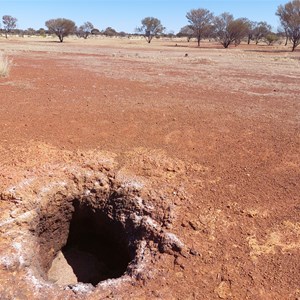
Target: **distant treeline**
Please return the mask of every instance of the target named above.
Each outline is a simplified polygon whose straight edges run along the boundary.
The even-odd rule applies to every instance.
[[[154,17],[147,17],[141,20],[141,26],[135,29],[136,34],[144,37],[149,44],[154,37],[167,37],[171,38],[176,37],[186,37],[188,42],[192,39],[196,39],[199,47],[202,39],[208,39],[217,41],[222,44],[224,48],[228,48],[232,44],[238,46],[243,40],[250,44],[251,40],[257,44],[261,42],[271,45],[285,37],[285,46],[289,40],[292,44],[292,52],[300,43],[300,0],[293,0],[278,7],[276,14],[279,18],[281,26],[274,32],[271,25],[263,21],[259,22],[255,22],[245,18],[234,19],[232,14],[225,12],[217,16],[208,10],[203,8],[193,9],[186,13],[188,24],[180,29],[177,35],[173,32],[166,33],[166,29],[162,24],[160,20]],[[55,34],[62,43],[65,36],[72,34],[85,39],[92,35],[101,35],[113,37],[129,37],[133,35],[124,31],[118,32],[113,27],[108,27],[101,31],[93,26],[92,22],[86,22],[82,25],[78,27],[74,21],[65,18],[51,19],[45,22],[45,28],[41,28],[37,30],[30,28],[25,30],[17,29],[17,19],[6,14],[2,19],[3,27],[0,31],[7,38],[9,34],[16,34],[20,36],[45,36]]]

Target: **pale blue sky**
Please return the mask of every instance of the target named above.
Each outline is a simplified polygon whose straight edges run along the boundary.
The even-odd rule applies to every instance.
[[[229,12],[233,14],[235,18],[246,17],[254,21],[267,21],[276,30],[279,25],[278,19],[275,15],[278,6],[287,2],[283,0],[214,0],[207,1],[171,0],[132,0],[130,1],[122,0],[29,0],[0,0],[0,17],[7,14],[14,16],[18,19],[18,28],[25,29],[31,27],[38,29],[45,26],[45,21],[52,18],[62,17],[71,19],[76,22],[76,25],[81,25],[86,21],[92,22],[95,27],[102,30],[109,26],[119,31],[134,32],[135,27],[140,26],[140,21],[145,17],[150,16],[158,18],[166,28],[167,32],[173,31],[177,33],[181,27],[187,25],[186,13],[191,9],[204,8],[211,10],[216,15],[225,12]]]

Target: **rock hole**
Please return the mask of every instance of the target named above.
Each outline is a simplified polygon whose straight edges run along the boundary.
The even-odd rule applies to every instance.
[[[125,274],[128,266],[134,258],[136,248],[129,243],[132,239],[126,231],[123,224],[118,220],[113,218],[106,212],[104,208],[94,207],[90,202],[75,199],[63,208],[59,209],[59,213],[52,213],[42,218],[40,229],[41,251],[42,261],[46,269],[47,279],[60,285],[67,285],[80,283],[89,283],[95,286],[100,282],[109,279],[118,278]]]
[[[126,235],[121,226],[117,222],[110,220],[106,214],[100,211],[95,211],[89,206],[85,205],[81,205],[79,201],[75,201],[74,206],[75,210],[71,219],[69,234],[66,246],[62,248],[62,252],[68,263],[72,268],[79,282],[86,283],[90,283],[96,285],[101,281],[108,279],[121,277],[126,271],[128,265],[131,260],[128,245],[128,241],[124,238]]]

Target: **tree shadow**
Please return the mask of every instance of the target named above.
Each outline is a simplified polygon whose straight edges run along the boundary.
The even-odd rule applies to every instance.
[[[169,45],[164,45],[165,47],[176,48],[182,48],[195,49],[199,49],[199,50],[203,49],[207,49],[211,50],[216,49],[223,49],[225,48],[221,45],[216,44],[206,45],[200,45],[198,48],[197,44],[193,45],[194,44],[167,44]]]
[[[288,53],[292,51],[289,49],[284,50],[266,49],[244,49],[242,50],[246,52],[263,53]],[[294,53],[296,51],[295,49]]]
[[[37,40],[39,41],[35,40],[30,41],[33,43],[42,43],[49,44],[47,43],[52,44],[52,43],[57,44],[57,43],[60,44],[65,43],[65,41],[63,42],[58,41],[60,40],[50,40],[52,41],[46,40]]]

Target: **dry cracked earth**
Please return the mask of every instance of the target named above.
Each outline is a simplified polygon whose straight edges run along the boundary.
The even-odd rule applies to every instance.
[[[0,39],[0,49],[13,61],[9,77],[0,80],[0,299],[284,299],[300,299],[300,61],[300,51],[290,52],[283,46],[243,45],[225,50],[218,45],[204,42],[200,48],[184,41],[154,41],[149,46],[144,40],[124,39],[67,40],[61,44],[51,39]]]

